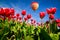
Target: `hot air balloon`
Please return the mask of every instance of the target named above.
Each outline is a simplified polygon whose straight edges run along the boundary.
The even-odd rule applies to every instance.
[[[34,11],[37,10],[39,6],[38,2],[32,2],[31,6]]]

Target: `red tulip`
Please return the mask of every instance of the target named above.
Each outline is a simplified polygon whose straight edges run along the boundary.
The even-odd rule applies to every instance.
[[[26,10],[22,10],[22,14],[23,16],[26,15]]]
[[[48,14],[55,14],[56,10],[56,8],[51,8],[46,10]]]
[[[10,15],[14,15],[15,11],[14,8],[10,8]]]
[[[4,17],[4,12],[3,8],[0,8],[0,15],[3,15]]]
[[[40,12],[40,14],[39,14],[41,19],[43,19],[45,16],[45,12]]]
[[[60,23],[60,19],[56,19],[56,23]]]
[[[24,17],[24,20],[27,21],[29,19],[26,17]]]
[[[50,20],[54,19],[54,15],[49,15],[49,19],[52,19]]]
[[[29,20],[31,18],[31,14],[28,14],[27,17]]]
[[[17,17],[13,15],[10,17],[13,18],[13,19]]]
[[[0,15],[7,16],[13,15],[14,13],[14,9],[12,8],[8,9],[10,8],[0,8]]]
[[[18,21],[20,14],[19,13],[17,15],[16,13],[16,18]]]
[[[56,25],[58,26],[59,27],[60,27],[60,23]]]
[[[52,10],[50,9],[48,9],[46,10],[48,14],[52,14]]]
[[[18,17],[21,15],[19,13],[15,15]]]
[[[52,10],[52,14],[55,14],[56,10],[56,8],[49,8]]]
[[[22,20],[22,17],[20,15],[19,20]]]
[[[9,8],[3,8],[4,12],[4,14],[6,17],[10,16],[9,10],[10,12]]]

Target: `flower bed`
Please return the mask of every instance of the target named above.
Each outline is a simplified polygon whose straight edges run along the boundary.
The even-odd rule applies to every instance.
[[[41,23],[39,22],[37,23],[36,20],[30,18],[32,18],[32,15],[31,14],[28,14],[26,15],[26,10],[22,10],[21,15],[19,14],[14,15],[15,14],[15,10],[13,8],[0,8],[0,40],[60,40],[60,29],[57,28],[58,27],[60,28],[60,19],[54,19],[54,15],[56,11],[56,8],[50,8],[50,9],[47,9],[47,12],[49,16],[49,21],[46,21],[45,23],[42,23],[42,22]],[[42,20],[45,16],[46,15],[45,12],[40,12],[39,15]],[[21,16],[22,15],[22,16]]]

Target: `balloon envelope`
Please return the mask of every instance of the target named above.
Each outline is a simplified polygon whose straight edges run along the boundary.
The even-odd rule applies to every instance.
[[[37,2],[32,2],[31,6],[34,11],[38,9],[39,5]]]

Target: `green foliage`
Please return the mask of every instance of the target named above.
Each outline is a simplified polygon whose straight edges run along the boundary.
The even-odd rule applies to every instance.
[[[49,30],[46,28],[45,24],[43,28],[40,26],[35,27],[36,26],[30,25],[30,26],[27,26],[27,23],[26,22],[23,22],[22,24],[19,22],[15,20],[10,20],[9,22],[7,19],[4,21],[0,19],[0,40],[13,40],[14,38],[15,40],[59,40],[59,36],[60,34],[58,32],[56,33],[56,30],[57,30],[57,26],[56,26],[56,23],[50,24],[50,31],[51,33],[47,32]],[[56,33],[56,34],[55,33]]]

